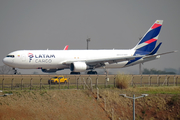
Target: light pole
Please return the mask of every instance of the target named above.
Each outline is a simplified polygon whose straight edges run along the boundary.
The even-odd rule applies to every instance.
[[[88,43],[90,42],[90,38],[88,38],[87,41],[87,51],[88,49]]]
[[[127,98],[133,99],[133,120],[135,120],[135,99],[136,99],[148,96],[148,94],[142,94],[141,96],[137,97],[136,98],[134,93],[133,97],[126,96],[126,94],[121,94],[119,95]]]

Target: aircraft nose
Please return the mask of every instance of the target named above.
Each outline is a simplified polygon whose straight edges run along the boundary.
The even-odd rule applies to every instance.
[[[3,59],[3,63],[7,65],[10,65],[13,61],[13,60],[6,57]]]
[[[3,58],[3,63],[6,64],[7,63],[7,59],[5,58]]]

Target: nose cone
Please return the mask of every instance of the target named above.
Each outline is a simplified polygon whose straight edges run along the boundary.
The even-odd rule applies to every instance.
[[[5,57],[3,60],[3,63],[9,66],[11,66],[11,65],[13,62],[14,61],[10,58]]]
[[[7,65],[7,58],[3,58],[3,63]]]

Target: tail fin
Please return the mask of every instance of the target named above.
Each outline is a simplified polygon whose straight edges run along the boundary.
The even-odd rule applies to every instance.
[[[139,55],[140,51],[141,52],[145,54],[151,53],[154,49],[156,45],[157,40],[159,36],[160,31],[162,26],[163,20],[156,20],[155,22],[146,33],[138,43],[133,49],[137,51]]]
[[[64,50],[68,50],[69,45],[66,45],[64,48]]]

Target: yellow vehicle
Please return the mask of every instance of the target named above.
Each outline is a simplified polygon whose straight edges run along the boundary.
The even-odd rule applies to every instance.
[[[49,83],[54,84],[58,84],[60,80],[60,83],[67,83],[68,82],[67,78],[64,78],[64,76],[54,76],[56,77],[52,77],[52,78],[48,80],[48,84],[51,84]]]

